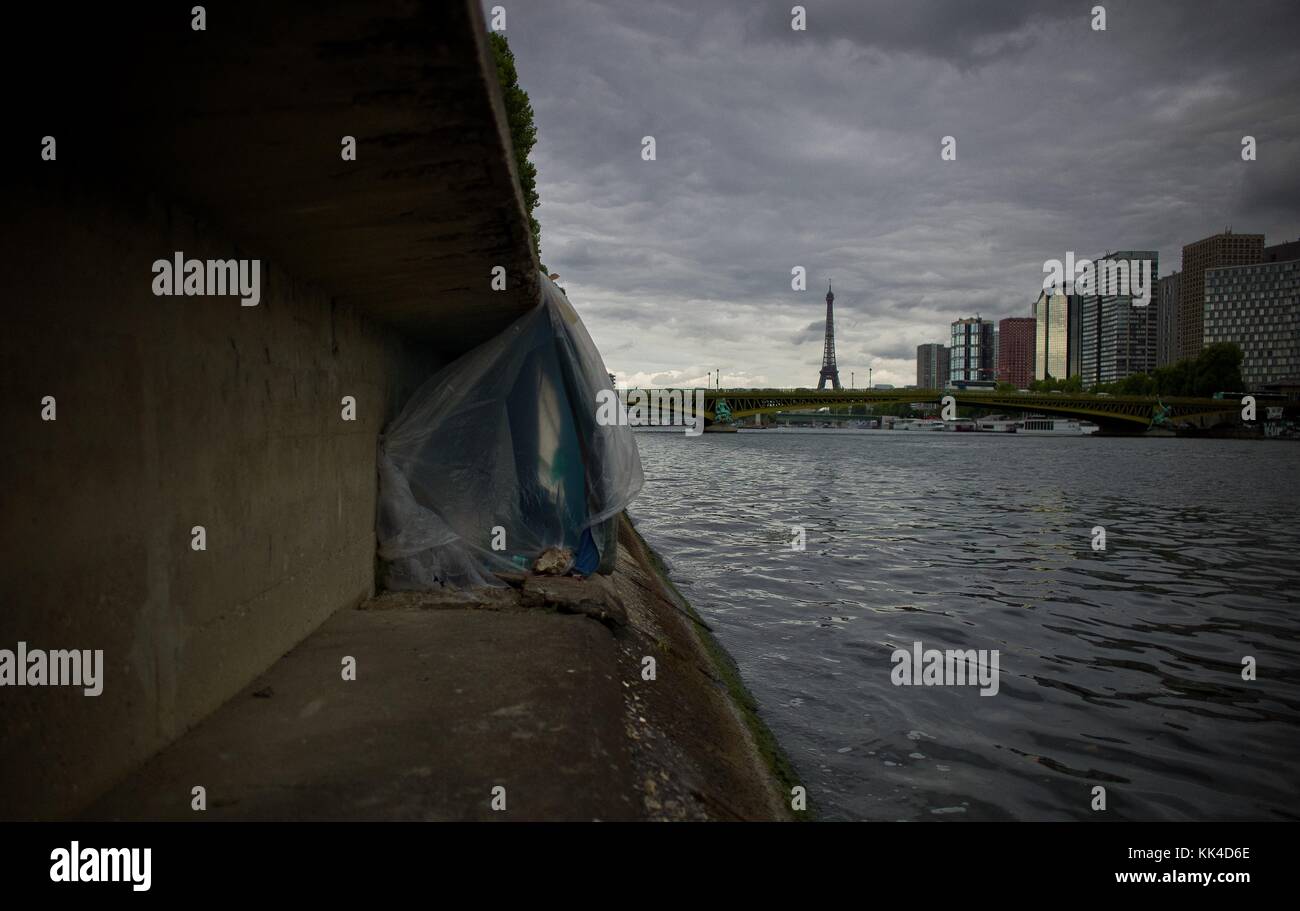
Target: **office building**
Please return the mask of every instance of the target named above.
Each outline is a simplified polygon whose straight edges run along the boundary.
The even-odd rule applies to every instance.
[[[1098,278],[1090,294],[1079,294],[1080,356],[1080,371],[1084,388],[1117,381],[1135,373],[1149,372],[1154,369],[1156,360],[1156,322],[1158,286],[1158,253],[1154,251],[1116,251],[1095,259]],[[1145,302],[1134,293],[1139,280],[1146,298]]]
[[[1170,365],[1178,360],[1179,285],[1181,273],[1175,272],[1159,279],[1156,306],[1156,366],[1161,367]]]
[[[1206,270],[1205,291],[1204,343],[1230,342],[1237,344],[1243,352],[1242,378],[1248,390],[1255,390],[1264,385],[1300,377],[1300,263],[1299,259]]]
[[[1286,261],[1300,259],[1300,240],[1264,247],[1261,260],[1266,263]]]
[[[998,325],[998,338],[996,362],[996,378],[998,382],[1012,383],[1016,388],[1027,388],[1034,377],[1034,362],[1037,326],[1037,321],[1032,317],[1012,317],[1000,321]]]
[[[941,389],[946,386],[949,374],[949,359],[947,346],[936,343],[918,345],[917,352],[917,387],[924,389]]]
[[[1184,246],[1182,250],[1182,267],[1179,293],[1178,342],[1176,360],[1195,358],[1202,350],[1205,297],[1204,284],[1205,271],[1209,269],[1254,264],[1262,261],[1264,236],[1260,234],[1234,234],[1229,230]]]
[[[995,370],[993,358],[993,323],[977,316],[954,321],[951,325],[949,352],[949,382],[993,381]]]
[[[1079,316],[1078,301],[1075,295],[1044,290],[1032,306],[1032,316],[1035,322],[1034,380],[1066,379],[1079,373]]]

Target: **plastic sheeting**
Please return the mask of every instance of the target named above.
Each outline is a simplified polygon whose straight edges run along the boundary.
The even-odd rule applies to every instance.
[[[641,488],[643,477],[638,451],[629,427],[597,424],[598,392],[612,387],[599,353],[564,293],[543,275],[541,304],[492,339],[440,370],[421,387],[381,437],[379,456],[378,556],[388,564],[385,583],[390,589],[462,588],[502,584],[493,573],[526,571],[547,548],[562,547],[574,552],[576,572],[611,571],[616,550],[615,519]]]

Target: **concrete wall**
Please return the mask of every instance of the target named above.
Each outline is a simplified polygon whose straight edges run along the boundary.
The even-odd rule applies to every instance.
[[[368,596],[373,584],[376,442],[382,426],[437,365],[429,347],[409,341],[263,260],[261,305],[244,309],[235,297],[154,297],[150,263],[177,250],[201,259],[260,256],[155,197],[61,187],[12,196],[0,214],[0,240],[9,264],[0,279],[6,327],[0,333],[0,545],[3,562],[0,647],[104,649],[104,691],[96,698],[70,687],[0,688],[0,818],[66,816],[227,699],[335,611]],[[192,551],[190,528],[207,527],[207,552]],[[41,397],[57,398],[57,421],[41,421]],[[340,398],[357,398],[357,422],[342,421]]]
[[[0,148],[0,243],[6,266],[0,273],[0,648],[104,649],[104,695],[90,699],[74,688],[0,688],[0,818],[67,816],[223,702],[336,611],[368,595],[373,584],[376,434],[434,367],[497,333],[537,302],[539,278],[479,0],[234,0],[210,11],[207,31],[191,30],[188,9],[170,17],[144,5],[91,7],[74,17],[50,4],[18,8],[6,25],[22,38],[0,62],[12,92],[5,125],[18,140]],[[180,250],[190,258],[261,258],[262,303],[243,309],[235,297],[154,297],[151,264]],[[41,421],[41,397],[57,397],[58,421]],[[357,422],[339,417],[344,394],[358,399]],[[207,528],[207,552],[189,548],[194,525]],[[509,274],[508,291],[488,287],[497,265]],[[45,135],[58,138],[57,158],[39,154]],[[343,136],[356,138],[356,160],[341,157]]]

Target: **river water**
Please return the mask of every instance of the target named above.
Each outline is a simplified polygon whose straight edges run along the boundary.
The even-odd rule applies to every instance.
[[[822,818],[904,820],[999,819],[1300,819],[1300,444],[1264,441],[1044,437],[936,432],[782,430],[705,435],[637,433],[647,484],[630,511],[643,535],[668,561],[672,578],[729,650]],[[983,697],[977,686],[895,686],[891,654],[917,642],[927,648],[998,650],[999,692]],[[1255,658],[1257,680],[1242,679],[1244,657]],[[1105,551],[1093,550],[1095,526],[1105,528]],[[796,524],[805,528],[805,550],[792,548]],[[1105,788],[1105,811],[1093,810],[1096,786]]]

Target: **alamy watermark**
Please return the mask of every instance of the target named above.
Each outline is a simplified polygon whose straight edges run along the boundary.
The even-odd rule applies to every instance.
[[[82,882],[119,882],[132,884],[132,889],[137,892],[148,891],[151,886],[151,848],[81,848],[78,841],[72,841],[69,848],[56,848],[50,854],[51,861],[50,878],[53,882],[77,883]]]
[[[995,696],[999,688],[999,651],[983,649],[924,649],[922,641],[915,641],[910,649],[896,648],[890,657],[894,666],[891,672],[891,682],[896,686],[955,686],[978,685],[982,696]]]
[[[16,650],[0,649],[0,686],[81,686],[85,696],[98,697],[103,691],[103,650],[28,649],[26,642],[19,641]]]
[[[1073,287],[1073,293],[1081,295],[1130,296],[1135,306],[1145,307],[1151,302],[1153,288],[1152,262],[1148,259],[1132,259],[1104,258],[1100,260],[1076,259],[1074,251],[1067,251],[1065,260],[1053,259],[1046,260],[1043,265],[1044,279],[1042,289],[1065,295]]]
[[[602,426],[620,426],[647,427],[651,426],[682,427],[687,436],[698,436],[704,431],[705,411],[705,393],[703,389],[644,389],[634,388],[627,391],[622,399],[614,389],[601,389],[596,394],[597,405],[596,422]]]
[[[171,260],[156,259],[151,267],[154,274],[152,289],[155,296],[185,296],[236,295],[241,298],[241,307],[256,307],[260,301],[260,260],[231,259],[217,260],[186,259],[182,251],[176,251]]]

